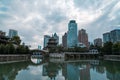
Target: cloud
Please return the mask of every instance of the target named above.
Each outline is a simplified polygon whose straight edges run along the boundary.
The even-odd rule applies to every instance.
[[[8,29],[14,29],[18,30],[19,34],[24,42],[27,44],[33,45],[32,46],[32,48],[37,48],[37,45],[42,45],[43,47],[43,36],[47,34],[48,35],[50,35],[56,32],[60,37],[60,44],[61,42],[61,37],[66,31],[67,33],[68,24],[69,20],[74,19],[75,19],[78,24],[78,29],[85,28],[87,31],[89,35],[89,40],[91,41],[96,38],[98,37],[102,37],[102,34],[105,32],[113,29],[117,27],[114,26],[120,25],[119,18],[120,20],[120,5],[119,7],[120,1],[118,0],[74,0],[43,0],[45,1],[39,0],[0,0],[0,30],[2,30],[8,32]],[[99,34],[98,32],[99,29]]]

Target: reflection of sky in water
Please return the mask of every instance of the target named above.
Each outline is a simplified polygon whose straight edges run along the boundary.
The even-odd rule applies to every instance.
[[[110,80],[106,78],[106,72],[102,74],[95,71],[96,69],[95,70],[91,69],[90,68],[90,72],[91,80]]]
[[[18,75],[17,75],[15,80],[52,80],[47,76],[42,76],[42,67],[44,66],[41,65],[39,66],[37,66],[33,67],[35,66],[31,66],[27,67],[30,69],[28,70],[23,70],[19,71]],[[61,69],[55,79],[56,80],[65,80],[63,76],[62,75],[62,71]]]
[[[36,64],[39,64],[42,60],[43,59],[31,58],[31,61]]]

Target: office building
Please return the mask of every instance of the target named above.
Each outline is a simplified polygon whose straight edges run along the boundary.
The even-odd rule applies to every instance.
[[[116,43],[116,42],[120,42],[120,29],[117,29],[113,30],[110,32],[111,42]]]
[[[98,38],[94,40],[94,45],[97,46],[102,47],[102,39],[100,38]]]
[[[65,33],[62,37],[62,46],[65,48],[67,48],[67,33]]]
[[[78,39],[77,38],[77,24],[75,20],[71,20],[68,25],[68,29],[67,40],[67,47],[69,48],[77,46]]]
[[[103,41],[104,43],[108,42],[117,43],[115,42],[120,42],[120,29],[115,29],[111,31],[103,34]]]
[[[44,35],[44,48],[46,48],[49,40],[51,37],[48,35]]]
[[[110,32],[106,32],[108,33],[104,33],[103,36],[103,43],[110,42],[111,40],[110,36]]]
[[[38,50],[41,50],[41,46],[39,44],[38,46]]]
[[[9,37],[12,38],[15,36],[18,36],[18,34],[17,30],[9,29]]]
[[[83,43],[87,48],[89,47],[88,38],[88,33],[87,35],[86,30],[82,29],[80,31],[79,29],[78,38],[79,43]]]

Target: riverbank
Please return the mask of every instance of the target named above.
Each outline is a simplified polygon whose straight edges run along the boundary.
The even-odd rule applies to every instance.
[[[104,60],[116,61],[120,61],[120,55],[104,55]]]
[[[13,55],[9,54],[3,55],[0,54],[0,64],[7,63],[18,62],[22,61],[26,61],[30,59],[30,55],[26,54],[21,54],[23,55],[19,54],[11,54]]]

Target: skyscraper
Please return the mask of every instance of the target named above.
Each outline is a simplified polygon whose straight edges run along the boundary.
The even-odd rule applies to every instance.
[[[54,32],[53,38],[56,39],[57,45],[59,44],[59,36],[55,33]]]
[[[64,48],[67,48],[67,33],[65,33],[62,37],[62,44]]]
[[[104,43],[108,42],[117,43],[115,42],[120,42],[120,29],[115,29],[111,31],[103,34],[103,41]]]
[[[111,42],[116,43],[116,42],[120,42],[120,29],[114,29],[116,30],[112,30],[110,34],[111,40]]]
[[[88,33],[87,35],[86,30],[82,29],[80,31],[79,29],[78,38],[79,43],[83,43],[88,49],[89,44],[88,46]]]
[[[111,40],[110,36],[110,32],[106,32],[108,33],[104,33],[103,36],[103,43],[110,42]]]
[[[68,25],[68,29],[67,40],[67,46],[68,48],[77,46],[77,41],[78,43],[77,36],[77,24],[75,20],[71,20]]]
[[[100,38],[98,38],[94,40],[94,45],[97,46],[102,47],[102,39]]]
[[[15,36],[18,36],[18,34],[17,30],[9,29],[9,37],[12,38]]]
[[[48,35],[44,35],[44,48],[48,47],[47,46],[47,44],[49,40],[51,37]]]

